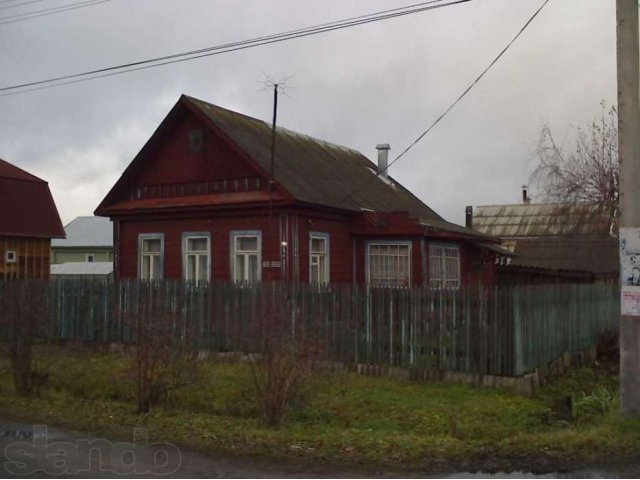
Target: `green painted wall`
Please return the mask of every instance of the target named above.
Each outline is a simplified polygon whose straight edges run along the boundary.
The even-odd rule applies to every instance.
[[[113,254],[112,250],[100,249],[76,249],[56,248],[52,248],[52,264],[58,264],[72,262],[86,262],[86,254],[94,254],[94,262],[104,262],[113,261]]]

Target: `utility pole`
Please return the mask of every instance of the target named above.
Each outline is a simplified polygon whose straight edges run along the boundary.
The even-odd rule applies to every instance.
[[[618,124],[620,175],[619,191],[620,233],[620,265],[621,305],[620,330],[620,410],[623,415],[640,415],[640,288],[629,281],[628,273],[639,261],[636,255],[640,249],[640,78],[638,4],[637,0],[617,0],[617,73],[618,95]]]

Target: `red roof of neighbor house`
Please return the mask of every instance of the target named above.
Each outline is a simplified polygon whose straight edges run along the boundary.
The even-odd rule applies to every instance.
[[[0,235],[54,238],[65,238],[64,229],[50,191],[47,182],[5,161],[0,158]]]

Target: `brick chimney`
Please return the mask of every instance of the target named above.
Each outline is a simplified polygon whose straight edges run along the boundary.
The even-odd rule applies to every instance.
[[[530,204],[531,200],[528,195],[528,187],[527,185],[523,185],[522,188],[522,200],[523,204],[528,205]]]
[[[388,171],[388,152],[390,148],[389,144],[379,144],[375,146],[378,151],[378,169],[377,169],[379,177],[387,178],[388,174],[387,169]]]

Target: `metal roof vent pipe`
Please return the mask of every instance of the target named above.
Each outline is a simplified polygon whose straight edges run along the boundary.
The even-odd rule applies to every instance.
[[[378,151],[378,176],[386,179],[388,176],[387,172],[388,168],[388,152],[390,149],[390,144],[379,144],[375,146]]]
[[[523,185],[522,188],[522,198],[523,204],[528,205],[530,204],[531,200],[528,195],[528,187],[527,185]]]

